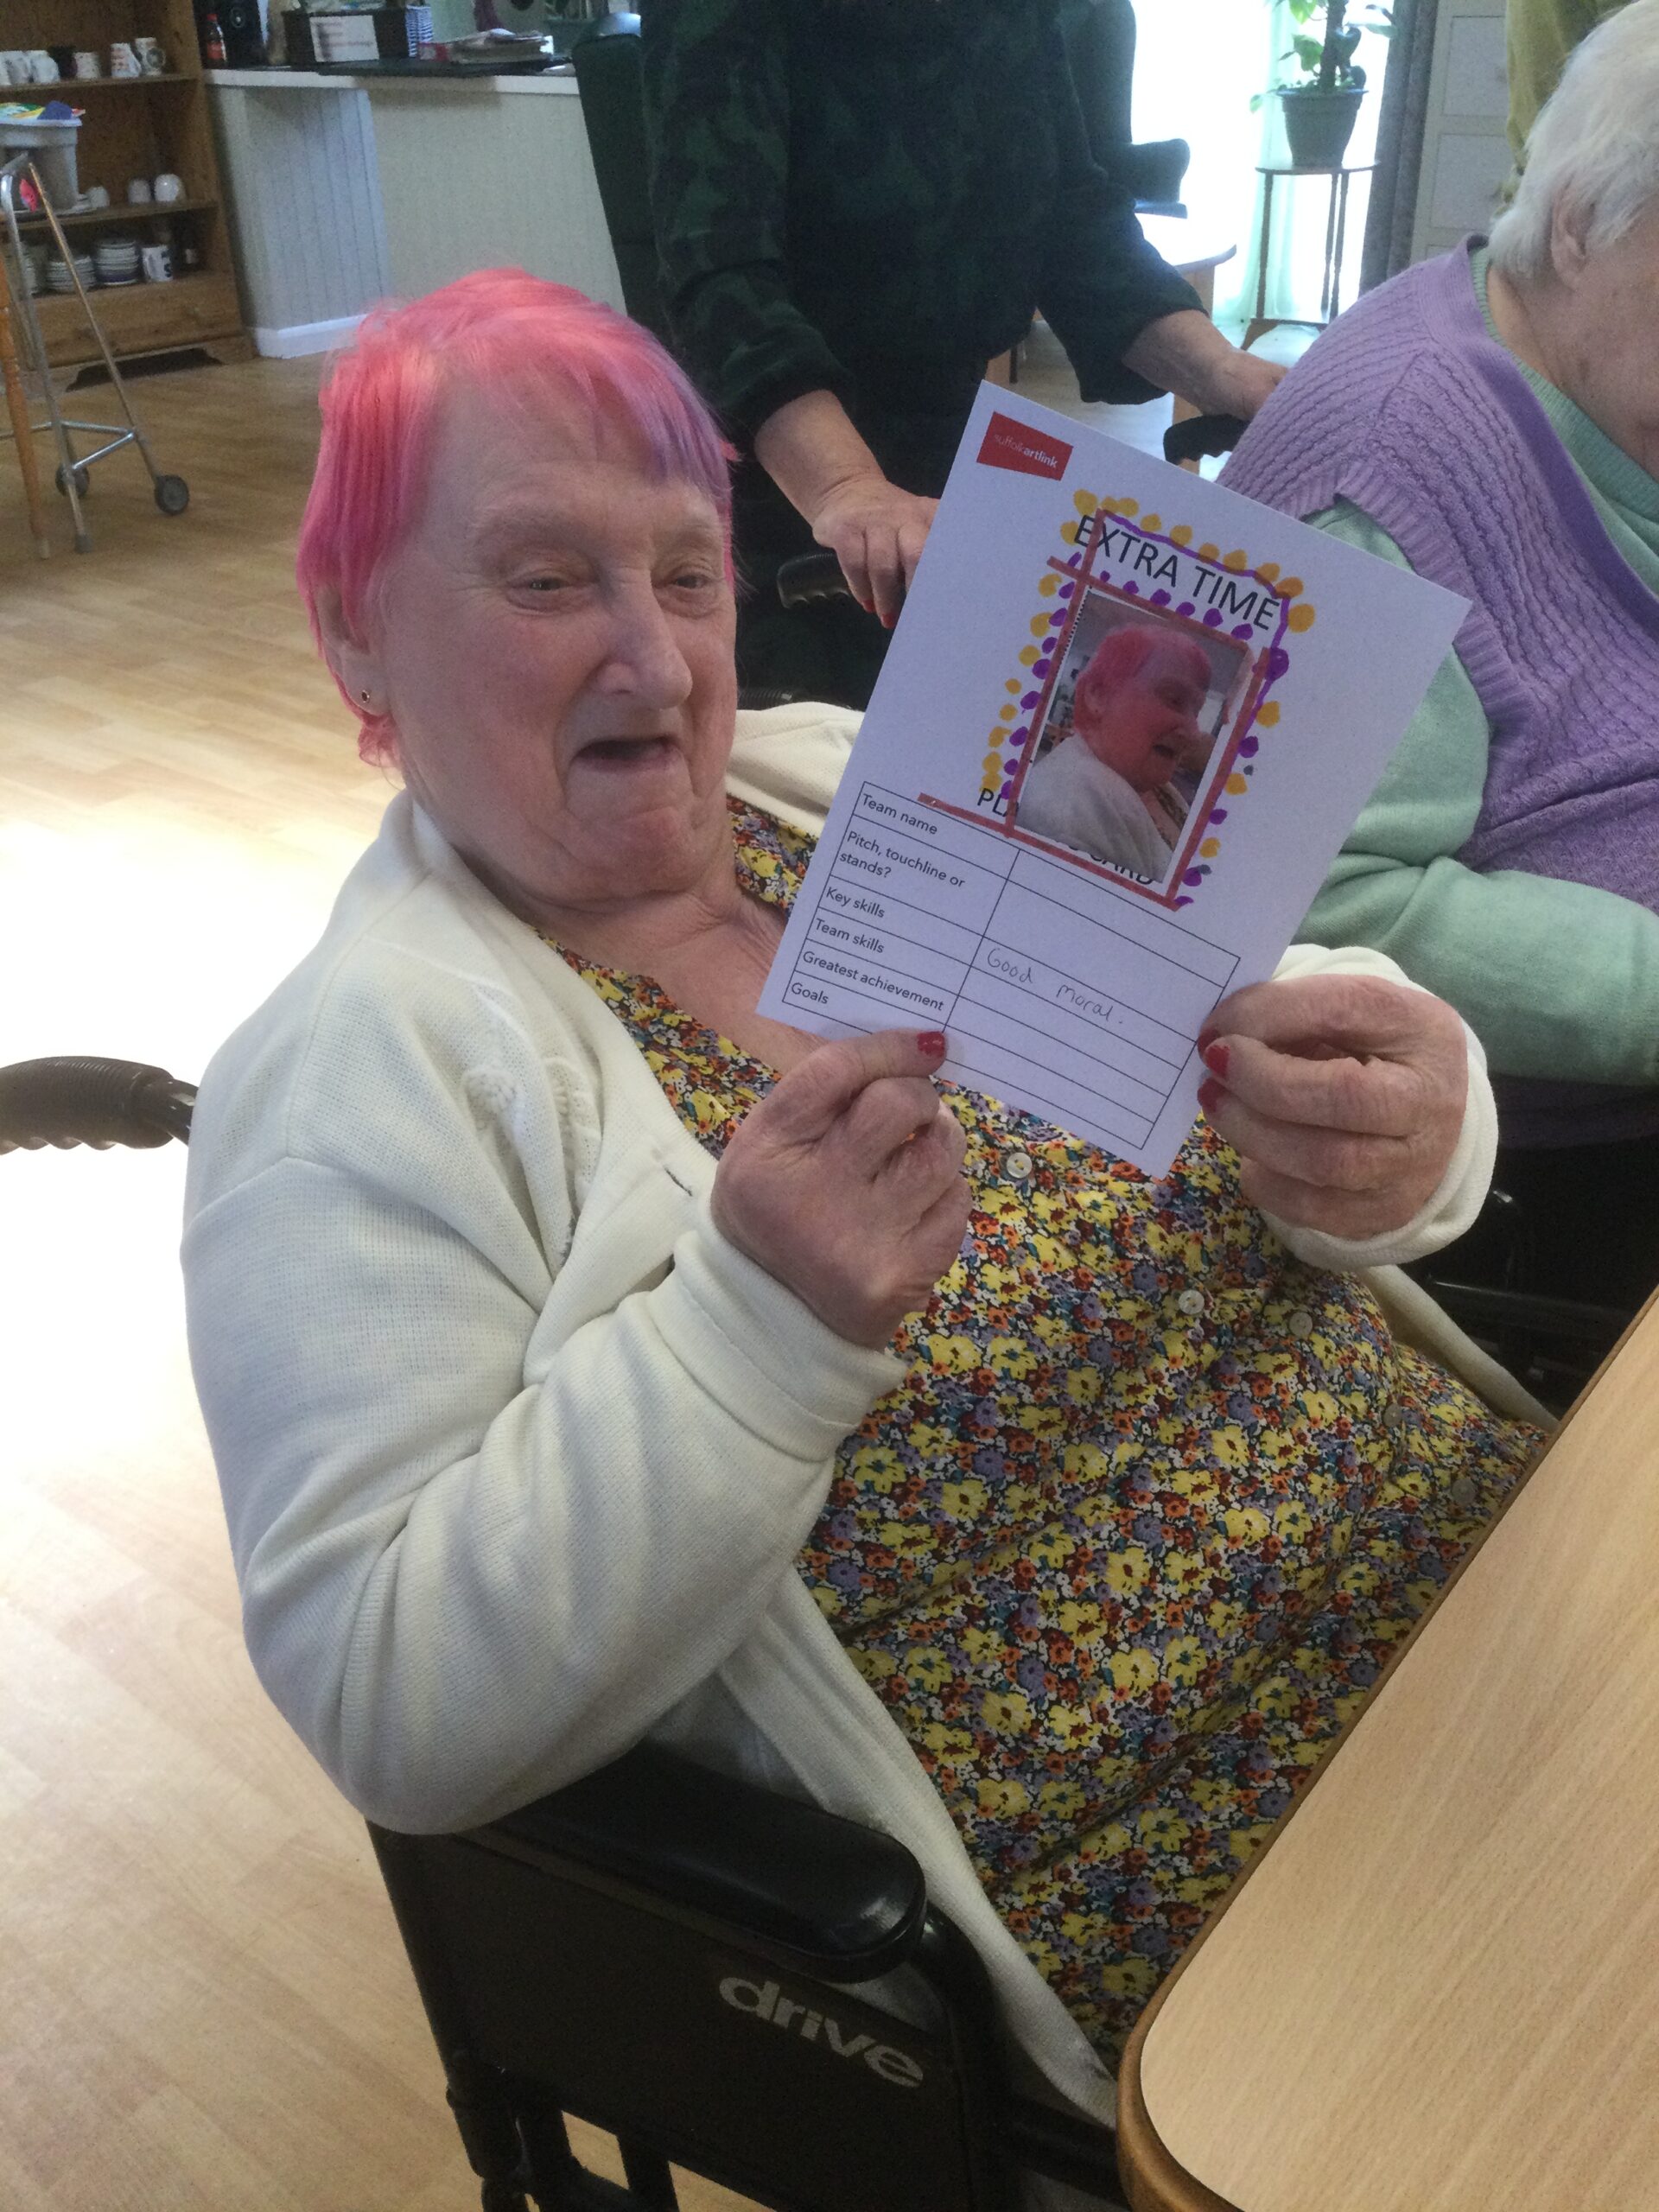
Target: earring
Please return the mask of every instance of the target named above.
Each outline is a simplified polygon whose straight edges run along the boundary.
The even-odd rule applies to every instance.
[[[360,701],[365,709],[370,707],[372,702],[372,695],[369,690],[364,688],[359,694]]]

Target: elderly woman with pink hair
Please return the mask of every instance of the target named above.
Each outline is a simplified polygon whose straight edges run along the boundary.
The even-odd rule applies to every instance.
[[[563,289],[495,271],[368,321],[332,374],[299,568],[320,644],[373,753],[404,780],[311,954],[213,1058],[198,1099],[183,1244],[193,1358],[224,1491],[251,1649],[270,1693],[353,1803],[395,1829],[460,1828],[518,1808],[654,1735],[889,1827],[987,1960],[1015,2037],[1058,2092],[1106,2111],[1114,2044],[1529,1460],[1520,1399],[1389,1266],[1456,1233],[1484,1192],[1492,1114],[1478,1052],[1453,1014],[1375,956],[1308,952],[1214,1011],[1205,1120],[1156,1182],[1052,1126],[936,1077],[947,1041],[895,1027],[819,1041],[758,1014],[756,1001],[856,726],[835,709],[736,713],[726,453],[685,379],[646,334]]]

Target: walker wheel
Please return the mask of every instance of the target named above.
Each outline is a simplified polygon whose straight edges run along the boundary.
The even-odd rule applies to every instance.
[[[77,465],[73,471],[73,482],[75,492],[82,499],[88,496],[91,486],[90,470],[85,465]],[[67,496],[68,486],[67,472],[60,463],[56,471],[54,480],[56,488],[60,495]]]
[[[182,513],[189,504],[190,495],[188,482],[178,475],[164,474],[156,478],[154,486],[154,498],[158,507],[165,515],[175,516]]]

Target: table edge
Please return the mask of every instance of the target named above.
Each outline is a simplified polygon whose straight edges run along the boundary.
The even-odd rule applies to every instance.
[[[1118,2072],[1116,2114],[1122,2177],[1133,2212],[1249,2212],[1217,2194],[1177,2160],[1162,2141],[1146,2103],[1141,2070],[1142,2054],[1165,2001],[1324,1777],[1351,1744],[1399,1668],[1509,1513],[1550,1459],[1573,1424],[1649,1316],[1659,1314],[1659,1288],[1645,1300],[1553,1433],[1538,1457],[1385,1666],[1362,1711],[1341,1732],[1312,1782],[1275,1825],[1274,1832],[1154,1993],[1131,2031]]]

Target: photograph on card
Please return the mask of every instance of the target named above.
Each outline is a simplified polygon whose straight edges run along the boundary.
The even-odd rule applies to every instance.
[[[1033,729],[1011,802],[1008,824],[1023,835],[1123,872],[1142,884],[1162,889],[1206,808],[1252,669],[1249,646],[1171,611],[1092,581],[1083,590],[1039,726]]]

